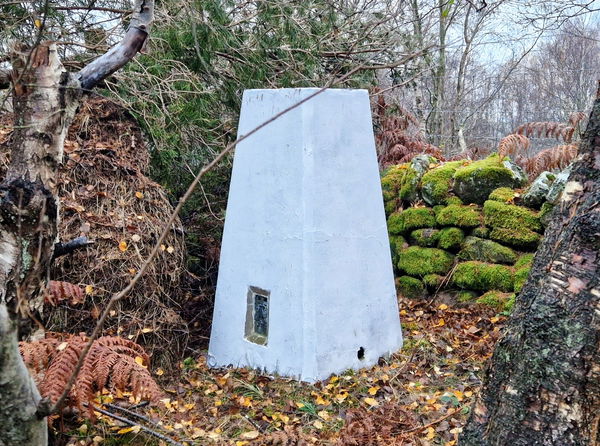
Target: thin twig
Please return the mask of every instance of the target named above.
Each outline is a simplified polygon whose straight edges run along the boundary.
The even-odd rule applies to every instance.
[[[105,415],[109,417],[117,420],[126,424],[130,426],[139,426],[141,431],[146,433],[170,444],[176,446],[184,446],[183,444],[176,441],[165,435],[155,431],[143,425],[137,423],[125,417],[117,415],[109,411],[100,408],[96,406],[93,406],[94,410]]]

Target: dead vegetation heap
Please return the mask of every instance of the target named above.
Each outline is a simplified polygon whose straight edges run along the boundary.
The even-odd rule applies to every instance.
[[[150,252],[173,209],[162,187],[144,175],[149,165],[149,154],[138,125],[123,107],[103,98],[92,98],[83,104],[70,128],[65,144],[64,160],[59,173],[59,193],[61,201],[60,232],[61,242],[67,242],[81,236],[89,237],[93,244],[57,259],[51,273],[51,279],[75,284],[85,291],[83,302],[66,299],[49,299],[55,306],[45,309],[43,319],[48,330],[89,333],[111,295],[126,286]],[[173,355],[182,350],[187,336],[186,324],[179,315],[182,294],[179,290],[180,279],[184,270],[185,247],[181,222],[176,220],[156,259],[149,268],[144,277],[127,298],[120,302],[106,322],[104,334],[119,335],[144,345],[150,352]],[[12,117],[4,114],[0,121],[0,172],[3,176],[8,164]]]

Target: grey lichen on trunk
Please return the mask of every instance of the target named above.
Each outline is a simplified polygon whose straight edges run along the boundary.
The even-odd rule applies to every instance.
[[[59,203],[57,191],[58,166],[62,162],[64,142],[70,124],[85,93],[132,58],[144,45],[153,16],[153,0],[136,0],[130,28],[122,42],[78,73],[68,73],[60,62],[55,44],[44,41],[32,49],[15,47],[11,77],[15,121],[11,141],[11,162],[0,188],[0,445],[46,446],[47,442],[47,426],[45,418],[49,405],[40,403],[40,396],[19,354],[18,339],[23,336],[24,321],[31,322],[43,307],[43,292],[58,236]]]
[[[40,395],[32,379],[21,358],[18,347],[17,323],[10,318],[6,304],[0,302],[0,368],[3,372],[0,376],[0,395],[2,395],[2,403],[0,407],[0,445],[30,445],[35,446],[48,444],[46,422],[36,416]]]
[[[597,99],[576,161],[559,205],[555,209],[543,242],[537,252],[530,275],[517,301],[514,311],[496,348],[485,375],[483,388],[460,439],[459,445],[512,445],[516,446],[545,445],[599,445],[598,423],[600,415],[600,100]]]

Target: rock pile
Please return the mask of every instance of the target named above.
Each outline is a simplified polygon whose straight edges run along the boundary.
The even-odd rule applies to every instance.
[[[496,307],[499,311],[510,309],[527,276],[551,210],[559,195],[561,186],[556,175],[546,171],[527,188],[527,175],[515,164],[494,154],[480,161],[463,160],[443,163],[428,155],[420,155],[408,163],[393,166],[382,173],[382,184],[393,260],[398,291],[406,297],[416,298],[442,292],[461,302],[473,301]]]

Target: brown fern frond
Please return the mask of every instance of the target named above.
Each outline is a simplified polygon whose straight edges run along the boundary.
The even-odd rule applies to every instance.
[[[71,305],[75,305],[83,303],[85,299],[85,294],[81,287],[78,286],[69,282],[59,281],[49,281],[45,297],[45,301],[53,306],[55,306],[62,301],[68,300]]]
[[[574,126],[565,123],[561,123],[550,121],[546,122],[531,122],[523,124],[516,129],[514,133],[519,135],[523,135],[527,137],[541,137],[561,139],[562,138],[565,142],[569,143],[571,140],[575,130]]]
[[[60,397],[78,361],[79,356],[87,342],[87,337],[83,335],[73,335],[66,340],[57,347],[58,352],[51,362],[40,385],[40,392],[43,397],[47,398],[54,404]]]
[[[31,371],[37,385],[41,380],[40,373],[47,369],[49,364],[57,353],[58,353],[57,348],[61,341],[57,338],[52,337],[30,342],[19,342],[19,349],[25,364]]]
[[[503,138],[500,142],[498,148],[498,153],[500,158],[516,154],[519,151],[525,152],[530,146],[530,141],[528,136],[521,134],[517,133],[515,134],[511,134]]]
[[[83,410],[85,403],[91,403],[96,393],[104,388],[114,391],[131,391],[133,395],[155,401],[162,397],[162,392],[148,370],[149,356],[141,346],[131,341],[117,337],[105,336],[94,341],[84,361],[78,377],[70,393],[68,404]],[[41,395],[55,403],[62,393],[89,338],[83,334],[77,335],[69,335],[63,340],[57,335],[51,334],[49,338],[39,341],[20,344],[21,352],[26,363],[33,373],[41,377],[39,387]],[[93,417],[92,410],[88,409],[88,416]],[[94,407],[88,404],[88,408]]]
[[[569,115],[568,122],[572,127],[577,127],[579,123],[587,118],[587,114],[583,112],[575,112]]]

